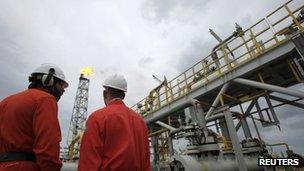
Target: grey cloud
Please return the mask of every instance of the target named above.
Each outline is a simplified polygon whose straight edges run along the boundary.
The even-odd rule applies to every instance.
[[[167,1],[156,0],[154,1],[146,1],[143,5],[142,9],[142,13],[143,17],[149,20],[153,21],[157,23],[164,19],[167,19],[169,16],[169,12],[176,7],[176,3],[170,3],[174,1],[175,0]]]
[[[293,122],[293,123],[288,124],[288,127],[293,130],[302,130],[303,132],[304,128],[304,123],[303,125],[304,119],[301,119],[299,121],[297,117],[297,120]]]
[[[286,105],[279,107],[274,110],[278,112],[283,121],[284,120],[290,118],[296,118],[300,116],[303,116],[304,110],[304,109],[303,109],[289,105]],[[303,102],[302,103],[303,105]]]
[[[160,23],[161,21],[165,21],[171,18],[172,17],[177,17],[177,18],[182,17],[186,17],[187,18],[192,16],[186,16],[189,14],[189,10],[191,12],[204,12],[209,6],[209,4],[210,0],[190,0],[192,1],[186,0],[164,0],[166,1],[160,0],[146,0],[142,5],[142,14],[144,18],[154,22],[156,23]]]
[[[14,42],[10,42],[6,39],[2,39],[0,42],[0,54],[1,58],[0,62],[1,70],[1,76],[0,83],[1,87],[0,92],[0,99],[2,99],[10,94],[14,93],[15,91],[19,91],[27,87],[28,83],[27,77],[30,73],[32,71],[25,60],[19,57],[23,55],[22,54],[21,51],[18,46]],[[5,35],[5,32],[1,31],[0,30],[0,35]]]
[[[145,57],[141,58],[138,62],[139,67],[146,67],[150,65],[152,64],[150,63],[152,63],[156,60],[154,58],[150,57]]]
[[[197,62],[201,60],[209,54],[211,53],[212,46],[216,44],[216,42],[211,40],[212,41],[203,41],[201,37],[201,39],[197,39],[190,42],[189,48],[185,49],[177,58],[174,63],[175,63],[175,67],[181,72],[185,71],[187,69]]]

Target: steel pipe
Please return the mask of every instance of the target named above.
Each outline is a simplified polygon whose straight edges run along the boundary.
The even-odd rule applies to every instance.
[[[177,129],[173,127],[160,121],[158,121],[155,123],[163,127],[169,129],[167,130],[173,131]]]
[[[280,93],[289,95],[301,98],[304,98],[304,92],[298,90],[290,89],[285,88],[274,85],[259,82],[246,79],[241,78],[237,78],[233,80],[233,81],[241,84],[258,88]]]
[[[186,108],[190,106],[191,106],[197,102],[194,98],[183,103],[175,105],[167,105],[167,106],[162,108],[159,110],[152,113],[150,113],[144,117],[145,122],[148,124],[154,123],[155,122],[172,114],[176,112]]]
[[[211,115],[215,108],[218,104],[221,96],[227,89],[229,85],[229,83],[225,83],[227,84],[224,84],[217,96],[216,98],[212,104],[212,105],[207,113],[205,117],[207,121],[207,119],[210,115],[211,117]]]

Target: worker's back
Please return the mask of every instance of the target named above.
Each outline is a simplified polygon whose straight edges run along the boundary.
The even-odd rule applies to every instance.
[[[102,166],[97,169],[93,167],[92,169],[90,164],[85,162],[80,162],[85,164],[80,166],[80,170],[96,170],[100,169],[104,171],[116,170],[123,171],[141,171],[150,170],[149,151],[149,145],[147,133],[147,126],[141,116],[129,108],[120,100],[113,101],[105,108],[98,110],[92,114],[88,120],[91,125],[96,125],[88,128],[89,129],[98,129],[99,140],[98,140],[89,134],[95,130],[87,130],[84,136],[84,140],[81,149],[80,160],[94,160]],[[91,151],[85,150],[90,148],[93,145],[97,149],[98,155],[102,158],[97,159],[92,156],[90,157]],[[98,160],[101,160],[100,164]]]
[[[52,98],[55,105],[55,101],[54,97],[47,93],[39,90],[31,89],[10,96],[6,98],[0,102],[0,153],[2,152],[19,151],[32,152],[32,149],[34,141],[33,136],[34,138],[33,125],[33,117],[38,104],[41,98]]]
[[[52,95],[40,90],[34,89],[30,89],[10,96],[0,102],[0,154],[15,152],[24,152],[35,155],[36,162],[52,170],[59,170],[61,166],[61,162],[59,161],[58,150],[53,151],[53,147],[47,146],[50,145],[59,144],[60,140],[61,140],[60,129],[57,117],[57,103],[55,99]],[[24,162],[29,166],[19,167],[25,169],[34,168],[39,169],[35,163],[30,164],[30,162]],[[5,164],[0,162],[0,164],[5,165]],[[23,163],[19,161],[18,163]]]

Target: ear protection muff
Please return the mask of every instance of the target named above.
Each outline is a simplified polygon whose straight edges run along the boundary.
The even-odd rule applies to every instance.
[[[28,81],[31,82],[37,81],[37,78],[31,75],[31,76],[28,77]]]
[[[53,76],[55,73],[55,72],[54,68],[50,68],[49,71],[49,73],[48,74],[44,74],[41,79],[41,80],[43,86],[50,87],[54,85],[54,80]]]

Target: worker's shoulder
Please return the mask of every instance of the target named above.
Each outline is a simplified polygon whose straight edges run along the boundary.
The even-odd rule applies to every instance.
[[[99,109],[95,111],[90,114],[89,119],[106,118],[104,117],[106,117],[105,112],[106,114],[106,108],[103,108]]]
[[[55,98],[50,94],[41,90],[35,89],[28,89],[23,91],[22,91],[11,95],[5,98],[2,102],[9,101],[20,101],[27,102],[25,101],[31,102],[39,100],[46,98],[53,100],[54,99],[55,101]]]
[[[24,91],[24,96],[26,96],[30,97],[34,100],[39,100],[37,101],[44,100],[48,100],[53,101],[55,102],[56,100],[54,96],[44,91],[37,89],[29,89]]]
[[[144,119],[143,119],[142,115],[141,115],[133,110],[131,108],[127,107],[128,113],[130,115],[134,118],[136,118],[136,120],[138,120],[140,122],[145,123]]]
[[[137,119],[137,120],[141,120],[143,123],[144,121],[141,115],[136,112],[130,108],[124,105],[120,105],[118,109],[117,106],[108,106],[97,110],[92,113],[89,117],[89,119],[95,119],[100,120],[104,119],[104,120],[112,118],[115,118],[123,116],[130,116]]]

